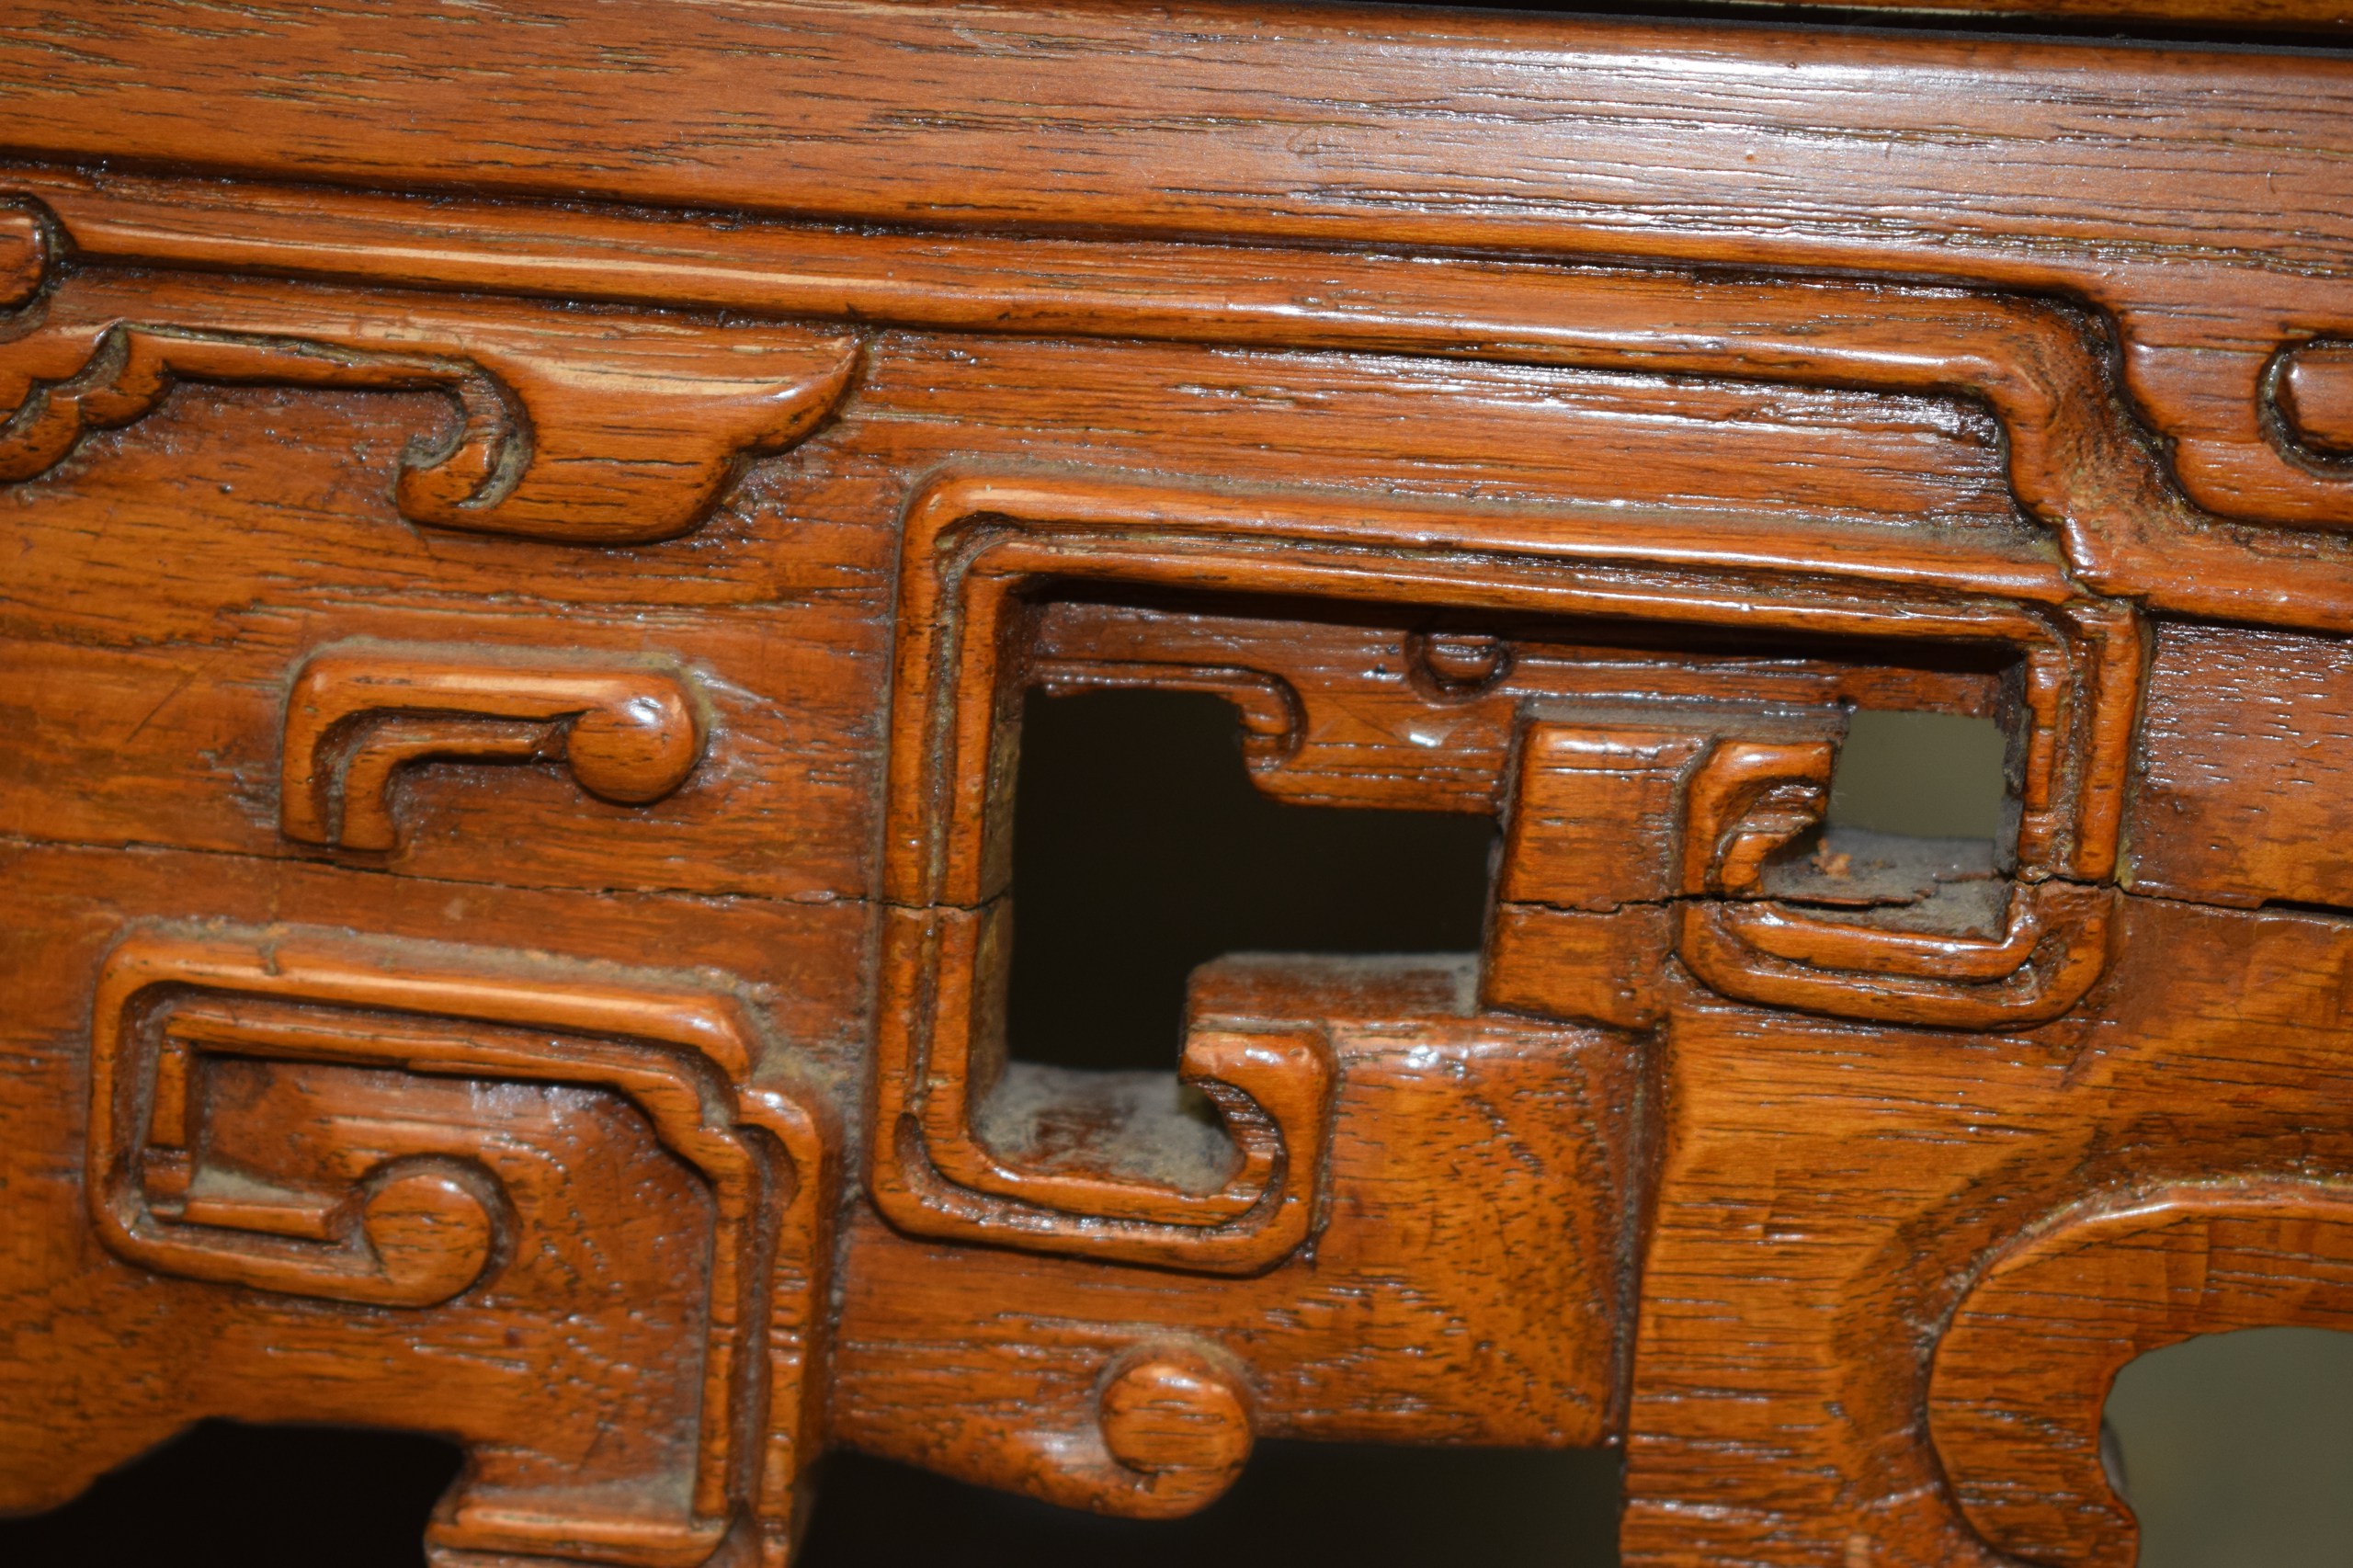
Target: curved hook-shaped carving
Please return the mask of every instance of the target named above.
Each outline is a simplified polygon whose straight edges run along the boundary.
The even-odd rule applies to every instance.
[[[96,273],[72,275],[54,284],[31,320],[0,341],[0,409],[15,410],[0,431],[0,482],[33,478],[63,459],[88,432],[135,422],[181,381],[442,392],[458,403],[460,426],[445,445],[414,447],[404,457],[394,493],[403,516],[433,526],[578,542],[627,543],[667,540],[699,524],[751,456],[785,450],[821,424],[848,388],[858,357],[855,337],[770,324],[724,326],[627,315],[583,315],[538,305],[401,297],[347,290],[267,288],[236,278]],[[0,213],[0,288],[44,260],[36,219]]]
[[[993,1441],[960,1451],[951,1471],[967,1482],[1025,1494],[1059,1506],[1126,1517],[1165,1519],[1191,1514],[1225,1494],[1246,1462],[1255,1444],[1254,1403],[1246,1377],[1233,1360],[1214,1346],[1187,1337],[1154,1336],[1119,1351],[1107,1362],[1092,1389],[1024,1400]]]
[[[1303,725],[1301,699],[1288,680],[1261,671],[1234,666],[1193,665],[1139,659],[1034,659],[1029,666],[1032,685],[1054,697],[1089,690],[1150,688],[1210,692],[1225,699],[1239,712],[1245,762],[1255,768],[1273,766],[1298,750]]]
[[[749,460],[794,447],[829,415],[848,388],[857,360],[855,338],[767,325],[680,333],[673,326],[611,318],[585,331],[556,333],[540,324],[472,324],[449,347],[508,393],[499,458],[490,462],[467,457],[479,442],[462,437],[452,458],[413,453],[404,460],[395,492],[403,515],[416,521],[460,529],[602,543],[643,542],[674,537],[700,524]]]
[[[355,1192],[337,1201],[278,1203],[243,1192],[215,1197],[196,1187],[166,1204],[120,1185],[108,1199],[119,1223],[116,1249],[158,1268],[195,1278],[304,1296],[382,1306],[427,1307],[452,1299],[480,1279],[497,1247],[504,1205],[488,1176],[460,1161],[415,1156],[390,1161],[371,1171]]]
[[[704,748],[707,726],[684,675],[641,663],[602,667],[578,659],[543,659],[496,649],[462,650],[362,643],[323,650],[304,663],[289,697],[281,767],[281,825],[290,838],[362,850],[391,850],[398,845],[389,790],[397,769],[428,758],[561,758],[587,792],[617,803],[647,805],[676,790],[692,772]]]
[[[2058,1016],[2079,1000],[2106,968],[2114,890],[2057,880],[2013,885],[2003,933],[1987,938],[1838,921],[1795,904],[1757,900],[1765,864],[1773,854],[1818,824],[1826,806],[1836,746],[1828,742],[1768,742],[1727,737],[1694,770],[1685,799],[1683,892],[1724,896],[1683,906],[1678,955],[1700,981],[1728,996],[1862,1019],[1971,1028],[2026,1025]]]
[[[1948,1028],[1995,1028],[2029,1026],[2060,1016],[2082,998],[2108,967],[2116,889],[2052,881],[2013,887],[2004,933],[1989,939],[1840,923],[1778,903],[1694,902],[1682,908],[1677,955],[1699,980],[1726,996],[1841,1017]]]
[[[1835,740],[1768,741],[1736,738],[1718,742],[1699,763],[1687,786],[1684,828],[1683,892],[1738,895],[1753,892],[1769,857],[1820,823],[1827,807],[1838,747]]]
[[[1934,1354],[1928,1404],[1929,1428],[1961,1510],[1988,1542],[2022,1560],[2073,1568],[2131,1568],[2137,1552],[2137,1522],[2110,1487],[2097,1452],[2101,1411],[2116,1373],[2136,1355],[2205,1333],[2286,1324],[2353,1330],[2353,1190],[2290,1179],[2175,1187],[2064,1215],[1995,1261],[1965,1298]]]
[[[882,1027],[893,1039],[921,1043],[920,1073],[876,1075],[876,1127],[888,1130],[893,1157],[873,1161],[869,1179],[879,1209],[904,1230],[1017,1244],[1051,1251],[1222,1272],[1261,1270],[1296,1249],[1313,1230],[1329,1134],[1337,1063],[1324,1030],[1312,1023],[1252,1018],[1192,1020],[1179,1074],[1212,1102],[1233,1145],[1230,1168],[1200,1182],[1139,1166],[1128,1145],[1165,1142],[1145,1129],[1184,1119],[1151,1085],[1157,1075],[1063,1074],[1003,1063],[989,976],[1001,972],[1002,905],[983,911],[892,909],[885,917]],[[1028,1102],[1031,1119],[1052,1122],[1044,1140],[1010,1128],[1011,1150],[982,1135],[981,1122],[1008,1101]]]
[[[1182,1048],[1178,1077],[1211,1100],[1235,1148],[1234,1170],[1208,1192],[1121,1172],[1109,1163],[1050,1169],[1016,1165],[966,1134],[961,1124],[945,1116],[931,1117],[931,1157],[938,1169],[964,1186],[1078,1217],[1147,1229],[1122,1241],[1122,1255],[1138,1256],[1150,1250],[1149,1230],[1175,1226],[1168,1256],[1208,1267],[1250,1267],[1288,1254],[1305,1239],[1313,1220],[1316,1183],[1329,1135],[1329,1100],[1336,1076],[1332,1050],[1321,1028],[1193,1028]]]
[[[331,1152],[374,1162],[346,1195],[278,1187],[246,1177],[193,1084],[205,1057],[597,1087],[627,1096],[665,1147],[707,1184],[714,1223],[702,1302],[686,1315],[702,1324],[699,1400],[673,1453],[691,1460],[683,1479],[667,1459],[658,1483],[615,1477],[624,1506],[554,1504],[495,1487],[453,1493],[429,1531],[445,1552],[688,1565],[703,1562],[753,1515],[774,1540],[790,1534],[794,1481],[817,1437],[836,1133],[825,1105],[779,1061],[761,1062],[757,1025],[733,994],[662,980],[539,967],[517,954],[271,929],[254,933],[133,933],[108,956],[93,999],[85,1193],[99,1239],[118,1256],[171,1274],[340,1301],[420,1307],[449,1297],[496,1256],[470,1210],[506,1218],[505,1202],[448,1150],[448,1131],[426,1120],[369,1123],[361,1143]]]

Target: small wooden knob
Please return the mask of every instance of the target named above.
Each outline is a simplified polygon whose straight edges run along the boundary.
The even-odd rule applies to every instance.
[[[1422,665],[1431,682],[1442,691],[1453,695],[1467,695],[1485,688],[1507,671],[1510,661],[1509,648],[1495,636],[1473,633],[1430,633],[1420,642],[1419,650]]]
[[[2287,358],[2274,387],[2278,410],[2289,431],[2305,447],[2324,455],[2341,457],[2353,453],[2353,347],[2342,344],[2318,344],[2297,349]]]
[[[644,688],[583,713],[570,727],[564,756],[576,780],[591,793],[620,804],[647,804],[665,797],[681,786],[699,758],[704,738],[685,689],[675,681],[649,682]]]
[[[1154,1354],[1122,1369],[1102,1391],[1099,1417],[1103,1438],[1109,1453],[1122,1466],[1152,1476],[1186,1473],[1207,1482],[1214,1477],[1219,1491],[1248,1458],[1255,1439],[1247,1404],[1235,1378],[1200,1357],[1187,1353]]]
[[[0,309],[14,310],[31,301],[40,291],[51,260],[48,232],[35,212],[22,210],[0,210]]]

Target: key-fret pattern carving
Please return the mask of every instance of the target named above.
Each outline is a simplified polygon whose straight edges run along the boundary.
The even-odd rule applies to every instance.
[[[2098,1403],[2125,1358],[2182,1336],[2263,1322],[2341,1325],[2353,710],[2351,68],[2334,57],[1570,18],[778,4],[487,10],[462,26],[408,0],[244,18],[233,73],[210,28],[104,0],[0,37],[11,125],[0,184],[0,660],[16,723],[0,788],[12,1017],[0,1026],[0,1511],[47,1507],[202,1415],[420,1426],[471,1449],[427,1544],[438,1562],[787,1563],[820,1451],[843,1445],[1095,1511],[1167,1517],[1220,1496],[1262,1437],[1625,1447],[1631,1565],[2128,1562],[2132,1525],[2097,1463]],[[1199,970],[1166,1072],[1090,1074],[1023,1062],[1004,1015],[1022,702],[1127,686],[1212,693],[1235,709],[1248,778],[1278,801],[1488,815],[1502,838],[1480,951],[1369,958],[1234,954]],[[2007,736],[2006,824],[1991,842],[1906,841],[1824,820],[1851,714],[1869,708],[1991,719]],[[2071,0],[2056,9],[2213,20],[2227,1]],[[498,94],[451,93],[494,60]]]

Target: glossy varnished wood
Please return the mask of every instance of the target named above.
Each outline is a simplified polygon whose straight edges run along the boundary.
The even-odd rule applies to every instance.
[[[853,1448],[1080,1508],[1165,1518],[1220,1496],[1263,1437],[1624,1448],[1627,1561],[1678,1568],[2128,1562],[2131,1517],[2097,1463],[2100,1403],[2129,1357],[2198,1332],[2346,1318],[2345,983],[2353,907],[2342,785],[2353,768],[2353,66],[2325,51],[1385,9],[768,4],[177,7],[110,0],[0,17],[0,858],[1,1510],[45,1509],[204,1415],[416,1427],[469,1450],[427,1540],[439,1565],[786,1563],[827,1448]],[[1248,778],[1280,801],[1492,818],[1493,894],[1476,952],[1230,955],[1199,969],[1163,1069],[1095,1073],[1029,1062],[1006,1018],[1022,716],[1031,698],[1132,687],[1212,694],[1236,710]],[[1859,715],[1893,710],[1998,725],[2006,801],[1991,840],[1910,840],[1824,819]],[[2037,13],[2325,29],[2328,6],[2053,0]]]

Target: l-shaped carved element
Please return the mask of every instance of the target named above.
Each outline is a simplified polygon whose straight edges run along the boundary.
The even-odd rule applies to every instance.
[[[1991,937],[1934,927],[1908,928],[1839,912],[1876,901],[1839,877],[1788,878],[1773,858],[1823,821],[1846,717],[1842,710],[1793,710],[1763,703],[1589,702],[1534,706],[1521,744],[1486,986],[1491,1002],[1634,1028],[1649,1028],[1665,1011],[1662,961],[1670,949],[1710,988],[1740,999],[1860,1019],[1968,1028],[2018,1027],[2048,1019],[2074,1006],[2106,968],[2114,889],[2068,879],[2063,869],[2024,862],[2007,885],[2005,929]],[[1839,858],[1825,839],[1815,859]]]
[[[2018,879],[2105,884],[2115,869],[2118,795],[2140,671],[2139,634],[2129,611],[2082,597],[2048,562],[1901,535],[1836,551],[1801,528],[1714,520],[1631,529],[1621,514],[1409,506],[1294,493],[1246,493],[1108,476],[939,479],[911,507],[904,546],[884,874],[887,913],[870,1182],[880,1208],[905,1230],[1213,1271],[1266,1267],[1301,1244],[1313,1221],[1329,1074],[1308,1019],[1285,1039],[1232,1034],[1206,1020],[1185,1051],[1185,1073],[1216,1099],[1237,1147],[1222,1178],[1184,1182],[1118,1164],[1117,1124],[1135,1108],[1070,1075],[1008,1064],[1001,1002],[1009,925],[1010,800],[1019,695],[1027,684],[1068,679],[1059,662],[1025,666],[1032,606],[1051,583],[1315,597],[1472,613],[1534,613],[1819,638],[1993,646],[2016,657]],[[1799,1006],[1877,1017],[1855,977],[1824,976]],[[1074,1149],[1005,1130],[1022,1119],[1097,1129]],[[1738,839],[1708,875],[1745,876],[1756,846]]]
[[[361,850],[392,850],[398,841],[390,792],[397,769],[431,759],[561,759],[585,790],[616,803],[648,804],[682,786],[702,755],[707,729],[695,694],[683,673],[657,664],[542,657],[495,648],[456,649],[360,642],[323,649],[303,664],[289,696],[282,753],[281,825],[288,837]]]
[[[181,381],[443,392],[458,404],[460,427],[441,445],[415,444],[403,458],[395,494],[404,517],[442,528],[584,543],[618,544],[663,540],[695,528],[711,510],[747,459],[792,447],[829,415],[848,386],[858,354],[855,336],[777,324],[737,325],[636,312],[581,313],[541,305],[175,274],[88,269],[63,274],[0,326],[0,482],[30,479],[63,460],[88,433],[137,421]],[[37,225],[0,250],[41,261]]]
[[[423,1075],[608,1089],[636,1106],[662,1144],[707,1185],[713,1221],[707,1301],[687,1304],[684,1321],[704,1324],[698,1429],[684,1435],[693,1471],[683,1490],[651,1477],[619,1476],[586,1504],[560,1485],[541,1500],[509,1486],[464,1484],[436,1517],[430,1539],[438,1549],[679,1567],[704,1562],[745,1517],[780,1541],[790,1534],[792,1482],[817,1447],[835,1133],[823,1100],[764,1072],[756,1085],[757,1032],[741,1004],[726,994],[519,968],[508,955],[271,932],[246,937],[136,935],[108,957],[95,999],[86,1194],[100,1239],[122,1258],[170,1275],[335,1301],[423,1309],[470,1289],[511,1251],[506,1198],[487,1167],[442,1152],[430,1125],[413,1118],[332,1124],[352,1145],[353,1192],[286,1191],[239,1171],[236,1149],[210,1148],[195,1082],[211,1060],[332,1064]]]

